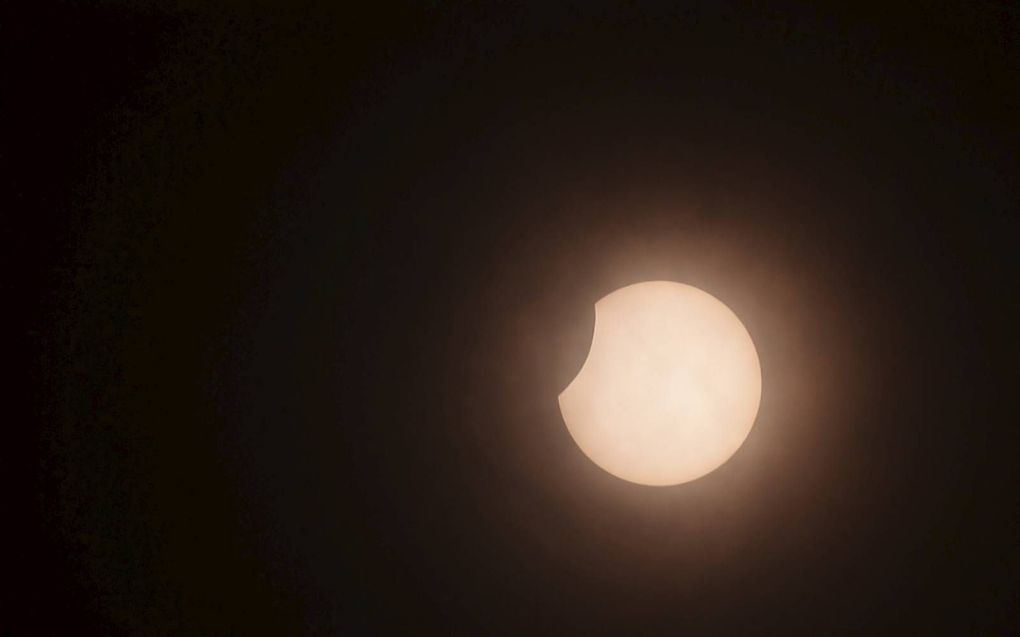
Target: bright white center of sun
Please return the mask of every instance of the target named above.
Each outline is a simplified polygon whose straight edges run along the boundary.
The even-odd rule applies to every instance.
[[[584,453],[601,468],[624,480],[647,485],[664,486],[691,481],[713,471],[727,461],[744,442],[754,423],[761,397],[761,371],[756,349],[746,329],[733,312],[718,299],[695,287],[668,281],[651,281],[624,287],[597,301],[594,334],[588,358],[577,376],[558,398],[567,429]]]

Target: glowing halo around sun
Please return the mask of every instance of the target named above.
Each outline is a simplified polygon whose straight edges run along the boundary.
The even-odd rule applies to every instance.
[[[597,301],[595,326],[589,356],[575,378],[559,396],[560,409],[569,432],[582,451],[597,465],[618,478],[645,485],[664,486],[684,483],[706,475],[725,463],[742,445],[754,423],[761,398],[761,371],[757,352],[747,330],[733,312],[719,300],[696,287],[668,281],[654,281],[628,285]]]

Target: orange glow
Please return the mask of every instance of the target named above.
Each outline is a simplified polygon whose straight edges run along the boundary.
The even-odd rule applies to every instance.
[[[740,320],[720,300],[692,286],[664,281],[633,284],[609,294],[596,303],[595,328],[589,355],[578,375],[559,396],[561,412],[570,433],[583,452],[599,466],[619,478],[646,485],[663,486],[692,481],[718,468],[736,452],[748,435],[756,417],[761,395],[761,370],[755,346]]]

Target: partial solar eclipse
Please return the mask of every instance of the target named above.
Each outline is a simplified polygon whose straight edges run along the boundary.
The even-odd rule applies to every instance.
[[[650,281],[624,287],[597,301],[594,333],[587,361],[558,399],[568,431],[584,453],[600,467],[618,478],[645,485],[664,486],[684,483],[706,475],[725,463],[743,443],[754,424],[761,396],[761,371],[758,356],[749,334],[735,314],[719,300],[696,287],[668,281]]]

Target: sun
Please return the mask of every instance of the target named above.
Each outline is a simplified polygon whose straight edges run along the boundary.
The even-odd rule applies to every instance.
[[[726,462],[745,441],[754,423],[761,398],[761,370],[757,352],[748,332],[736,315],[718,299],[697,288],[676,282],[650,281],[623,287],[597,301],[594,333],[589,354],[580,372],[558,398],[567,429],[582,451],[596,464],[613,475],[635,483],[658,486],[681,484],[706,475]]]

